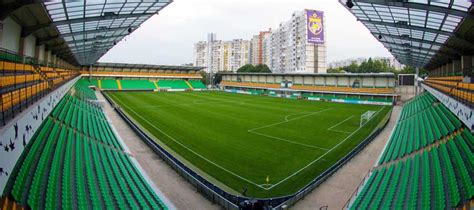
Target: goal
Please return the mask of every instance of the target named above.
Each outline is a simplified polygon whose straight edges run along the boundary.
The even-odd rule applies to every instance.
[[[360,122],[360,127],[361,127],[367,123],[372,118],[376,112],[374,111],[369,111],[365,112],[365,113],[361,115]]]

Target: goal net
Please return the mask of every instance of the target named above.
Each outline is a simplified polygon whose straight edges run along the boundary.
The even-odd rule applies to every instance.
[[[360,127],[361,127],[367,123],[372,118],[376,112],[374,111],[369,111],[365,112],[365,113],[361,115],[360,122]]]

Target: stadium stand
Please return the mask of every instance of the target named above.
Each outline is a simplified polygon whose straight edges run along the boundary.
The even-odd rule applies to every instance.
[[[448,95],[450,95],[460,100],[460,101],[464,101],[468,103],[474,103],[474,84],[472,83],[462,82],[462,79],[459,78],[459,76],[455,76],[451,77],[442,77],[428,78],[424,83],[439,90]]]
[[[224,89],[229,90],[246,91],[250,92],[261,89],[274,92],[265,94],[275,96],[287,95],[290,93],[296,93],[300,94],[315,93],[321,94],[321,99],[352,98],[351,100],[360,100],[365,97],[372,98],[376,97],[388,102],[389,104],[395,100],[397,96],[395,92],[395,79],[394,74],[389,73],[383,74],[283,74],[239,73],[218,73],[223,77],[220,86]],[[373,103],[369,100],[363,100],[366,102]]]
[[[0,49],[0,58],[9,60],[0,60],[0,105],[1,119],[4,125],[7,120],[13,118],[18,113],[33,103],[37,101],[46,94],[68,81],[77,76],[78,72],[69,70],[61,69],[59,74],[54,68],[41,66],[29,57],[29,63],[17,63],[14,61],[18,60],[25,61],[28,57],[21,56],[3,49]]]
[[[186,83],[184,80],[158,80],[158,82],[157,82],[160,89],[190,89],[190,88]]]
[[[101,89],[106,90],[152,90],[161,88],[164,89],[181,89],[179,90],[186,89],[184,90],[191,89],[206,89],[205,85],[201,81],[197,80],[192,80],[188,81],[184,80],[165,80],[151,81],[147,80],[127,79],[121,79],[117,80],[111,79],[97,79],[93,78],[91,79],[87,79],[88,86],[95,86]]]
[[[195,74],[177,73],[168,73],[138,72],[116,72],[96,71],[90,71],[92,72],[85,71],[81,71],[81,74],[87,75],[100,76],[120,76],[125,77],[129,76],[136,77],[144,76],[149,77],[155,77],[176,78],[181,78],[179,77],[188,78],[190,77],[193,78],[201,77]]]
[[[474,140],[472,133],[474,129],[473,119],[474,95],[474,66],[472,38],[474,34],[471,29],[474,22],[472,15],[472,1],[448,1],[443,3],[432,1],[412,1],[408,2],[353,0],[339,0],[341,4],[347,8],[391,53],[397,60],[406,65],[426,70],[426,74],[416,71],[417,75],[415,85],[419,90],[426,91],[405,104],[384,150],[377,164],[345,206],[351,209],[472,209],[474,205],[474,156],[473,152]],[[426,17],[417,16],[426,13]],[[437,39],[430,39],[431,35]]]
[[[472,151],[470,156],[469,154],[468,141],[472,143],[472,139],[468,140],[465,135],[458,134],[455,138],[440,144],[432,148],[414,156],[390,165],[378,168],[374,170],[369,180],[350,209],[385,208],[417,208],[448,209],[458,206],[461,200],[468,200],[473,197],[474,189],[472,183],[472,178],[468,175],[473,173],[472,168],[473,163]]]
[[[221,85],[226,86],[231,86],[244,87],[261,88],[280,88],[280,84],[259,83],[241,82],[223,81],[222,81]]]
[[[28,206],[34,209],[50,209],[61,208],[68,209],[121,208],[166,209],[165,205],[148,184],[121,145],[111,128],[100,106],[91,101],[96,100],[95,93],[87,87],[91,82],[82,79],[72,88],[43,123],[33,139],[20,159],[18,173],[6,189],[13,198],[24,207]]]
[[[439,103],[435,104],[433,102],[427,107],[421,107],[415,108],[416,114],[403,118],[405,113],[415,105],[427,98],[422,96],[414,100],[402,110],[402,115],[395,128],[394,133],[389,141],[387,149],[380,160],[380,164],[403,157],[426,146],[452,134],[462,127],[461,122],[445,107]],[[430,95],[427,93],[423,95]]]
[[[9,209],[22,210],[27,209],[23,207],[16,202],[12,200],[11,200],[7,197],[1,197],[0,200],[0,206],[2,210],[5,209],[5,210]]]
[[[365,184],[350,207],[352,209],[365,209],[392,208],[399,209],[403,208],[412,209],[428,208],[435,209],[448,209],[453,208],[472,199],[474,195],[474,188],[472,176],[474,172],[474,157],[472,150],[474,143],[474,139],[469,130],[462,126],[461,122],[442,104],[436,101],[432,95],[426,92],[410,101],[404,106],[400,117],[389,141],[379,161],[379,165],[373,170]]]
[[[152,90],[156,88],[153,82],[146,80],[131,80],[123,79],[121,80],[120,81],[122,86],[122,90]]]
[[[405,103],[404,108],[401,113],[400,119],[402,120],[407,118],[418,113],[419,112],[431,106],[435,102],[436,98],[431,95],[432,94],[425,93],[424,94],[416,96],[416,98],[409,101]]]
[[[117,80],[113,79],[101,79],[100,81],[101,87],[100,87],[101,89],[110,90],[118,90],[119,88],[118,83],[117,85]]]
[[[192,88],[197,89],[206,89],[206,86],[199,80],[189,80],[188,82],[191,84]]]
[[[361,93],[371,93],[378,94],[383,93],[387,94],[394,93],[394,88],[359,88],[345,87],[325,86],[318,86],[298,85],[293,85],[290,89],[297,90],[310,90],[319,91],[336,92],[340,92]]]

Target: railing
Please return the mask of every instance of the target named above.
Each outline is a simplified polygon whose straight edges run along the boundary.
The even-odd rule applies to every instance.
[[[452,80],[448,79],[444,80],[431,78],[427,80],[423,83],[437,90],[442,92],[447,95],[453,98],[471,108],[473,108],[474,106],[474,84],[472,83],[467,83],[457,80]]]
[[[163,148],[158,144],[137,126],[121,109],[117,107],[107,94],[104,94],[104,96],[114,109],[125,121],[151,148],[157,154],[164,160],[176,171],[184,178],[197,188],[197,190],[207,198],[213,202],[218,204],[228,209],[238,209],[238,207],[235,203],[230,201],[224,197],[227,193],[211,183],[186,166]],[[218,188],[221,192],[216,192]]]
[[[290,206],[294,204],[298,201],[303,198],[310,193],[323,182],[328,178],[335,172],[342,167],[350,160],[367,146],[386,126],[388,124],[392,110],[384,116],[383,120],[379,123],[377,127],[367,138],[354,148],[351,152],[341,159],[311,182],[311,183],[306,186],[301,190],[293,195],[286,201],[282,203],[273,209],[285,209]]]
[[[195,186],[198,191],[212,202],[217,203],[227,209],[237,209],[242,207],[238,206],[245,201],[255,201],[271,209],[283,209],[294,204],[312,191],[363,149],[368,144],[382,131],[389,121],[391,112],[388,113],[378,125],[376,130],[375,130],[363,141],[344,157],[337,162],[296,193],[287,196],[263,199],[239,196],[231,194],[210,182],[206,179],[184,164],[156,142],[145,132],[119,107],[111,100],[107,94],[104,94],[104,96],[114,109],[125,121],[141,138],[146,143],[164,160],[184,178],[193,185]]]
[[[1,48],[0,49],[0,127],[4,126],[9,120],[14,118],[25,109],[64,83],[72,79],[80,73],[74,71],[70,71],[66,74],[57,74],[52,77],[47,77],[40,69],[38,61],[33,58],[19,55],[11,51]]]

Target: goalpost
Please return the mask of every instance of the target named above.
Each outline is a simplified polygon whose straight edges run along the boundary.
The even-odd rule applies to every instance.
[[[376,112],[377,111],[369,111],[365,112],[365,113],[361,115],[360,122],[360,127],[361,127],[367,123],[373,116]]]

